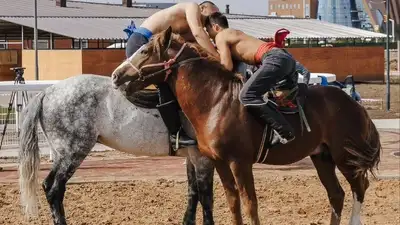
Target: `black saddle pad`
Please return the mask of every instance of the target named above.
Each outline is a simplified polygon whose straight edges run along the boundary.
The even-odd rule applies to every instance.
[[[144,89],[133,93],[126,97],[131,103],[139,107],[146,108],[157,108],[155,107],[159,104],[159,100],[158,91],[156,90],[148,89]]]

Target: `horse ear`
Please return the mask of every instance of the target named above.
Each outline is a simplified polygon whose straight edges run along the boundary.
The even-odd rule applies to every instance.
[[[168,49],[170,45],[172,40],[171,41],[172,37],[172,28],[170,25],[166,31],[165,30],[164,39],[164,47],[165,45],[167,50]]]

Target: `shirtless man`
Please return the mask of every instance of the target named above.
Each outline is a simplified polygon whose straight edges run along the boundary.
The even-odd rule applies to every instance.
[[[206,19],[211,13],[219,11],[218,7],[213,3],[209,1],[205,1],[199,4],[191,2],[179,3],[166,9],[159,11],[148,18],[143,22],[139,28],[135,29],[127,42],[126,53],[127,59],[131,56],[142,46],[149,42],[149,40],[153,35],[165,30],[171,26],[174,33],[179,33],[187,42],[196,42],[199,44],[212,55],[219,59],[219,55],[204,29],[204,23]],[[167,84],[162,84],[157,86],[160,97],[160,104],[156,107],[158,108],[166,126],[171,134],[169,140],[174,144],[176,140],[176,133],[180,130],[179,145],[193,145],[197,143],[187,136],[180,128],[181,126],[178,110],[179,106]]]
[[[191,2],[179,3],[173,6],[157,12],[145,20],[134,32],[130,37],[127,43],[126,53],[128,57],[132,55],[138,49],[149,41],[152,35],[156,34],[167,29],[170,25],[174,33],[178,33],[187,41],[192,42],[196,42],[214,56],[219,58],[219,56],[209,37],[203,28],[205,20],[211,13],[219,11],[218,7],[210,1],[205,1],[199,4]]]
[[[221,64],[231,71],[233,67],[232,57],[236,60],[242,61],[250,65],[261,65],[259,69],[253,74],[245,84],[240,93],[240,101],[252,114],[262,119],[278,133],[272,144],[275,145],[280,142],[284,144],[290,142],[295,138],[293,129],[282,115],[263,100],[263,95],[275,85],[276,83],[284,78],[288,78],[288,86],[293,86],[297,84],[296,63],[292,56],[283,49],[282,42],[288,33],[283,33],[283,36],[278,34],[280,42],[265,42],[254,37],[248,35],[241,31],[230,28],[226,17],[220,13],[216,12],[209,16],[206,22],[206,29],[210,36],[214,41],[220,54]]]

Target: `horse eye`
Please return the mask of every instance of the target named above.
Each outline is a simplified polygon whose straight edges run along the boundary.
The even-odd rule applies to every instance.
[[[140,53],[143,54],[147,54],[148,52],[148,50],[147,49],[143,49],[143,51],[142,49]]]

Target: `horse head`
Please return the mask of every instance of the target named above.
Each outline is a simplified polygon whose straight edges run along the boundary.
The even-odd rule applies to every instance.
[[[174,37],[171,26],[168,29],[152,37],[149,42],[140,48],[130,57],[118,66],[112,73],[112,79],[114,88],[117,88],[125,83],[130,82],[128,86],[132,84],[139,85],[143,88],[151,84],[157,84],[165,81],[170,73],[172,68],[177,66],[177,60],[185,48],[185,44],[183,44],[179,37]]]

